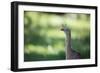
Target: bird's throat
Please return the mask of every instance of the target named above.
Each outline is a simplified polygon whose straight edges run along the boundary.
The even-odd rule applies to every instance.
[[[71,55],[72,50],[71,45],[71,31],[69,29],[66,33],[66,49],[67,53],[66,51],[67,55],[67,59],[69,59]]]

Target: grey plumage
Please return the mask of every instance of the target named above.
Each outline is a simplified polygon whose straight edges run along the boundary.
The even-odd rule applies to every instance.
[[[80,59],[80,53],[76,52],[75,50],[71,48],[71,30],[69,28],[65,28],[64,24],[63,27],[61,30],[62,31],[64,31],[66,35],[66,39],[68,39],[64,41],[67,41],[66,46],[65,46],[67,50],[67,59]]]
[[[80,59],[80,53],[77,52],[72,49],[71,48],[71,52],[67,53],[70,55],[66,57],[68,58],[66,59]]]

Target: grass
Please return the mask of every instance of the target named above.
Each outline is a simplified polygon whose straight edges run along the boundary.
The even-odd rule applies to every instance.
[[[28,54],[26,52],[24,55],[24,61],[42,61],[55,60],[65,60],[66,58],[65,53],[64,52],[60,52],[57,54],[50,54],[50,53],[43,55],[45,54],[33,52]]]

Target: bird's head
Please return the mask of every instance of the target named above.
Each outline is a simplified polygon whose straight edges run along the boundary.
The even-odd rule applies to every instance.
[[[61,31],[62,31],[66,32],[70,30],[70,29],[65,26],[66,25],[62,24]]]

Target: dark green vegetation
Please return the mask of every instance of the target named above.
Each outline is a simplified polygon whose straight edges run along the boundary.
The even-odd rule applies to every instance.
[[[61,31],[61,25],[64,24],[71,29],[72,35],[72,47],[73,49],[81,54],[81,58],[86,59],[86,58],[90,58],[90,15],[88,14],[72,14],[70,13],[66,14],[54,13],[38,12],[31,12],[28,11],[24,12],[24,61],[36,61],[53,60],[65,60],[66,58],[65,40],[65,35],[63,31]]]

